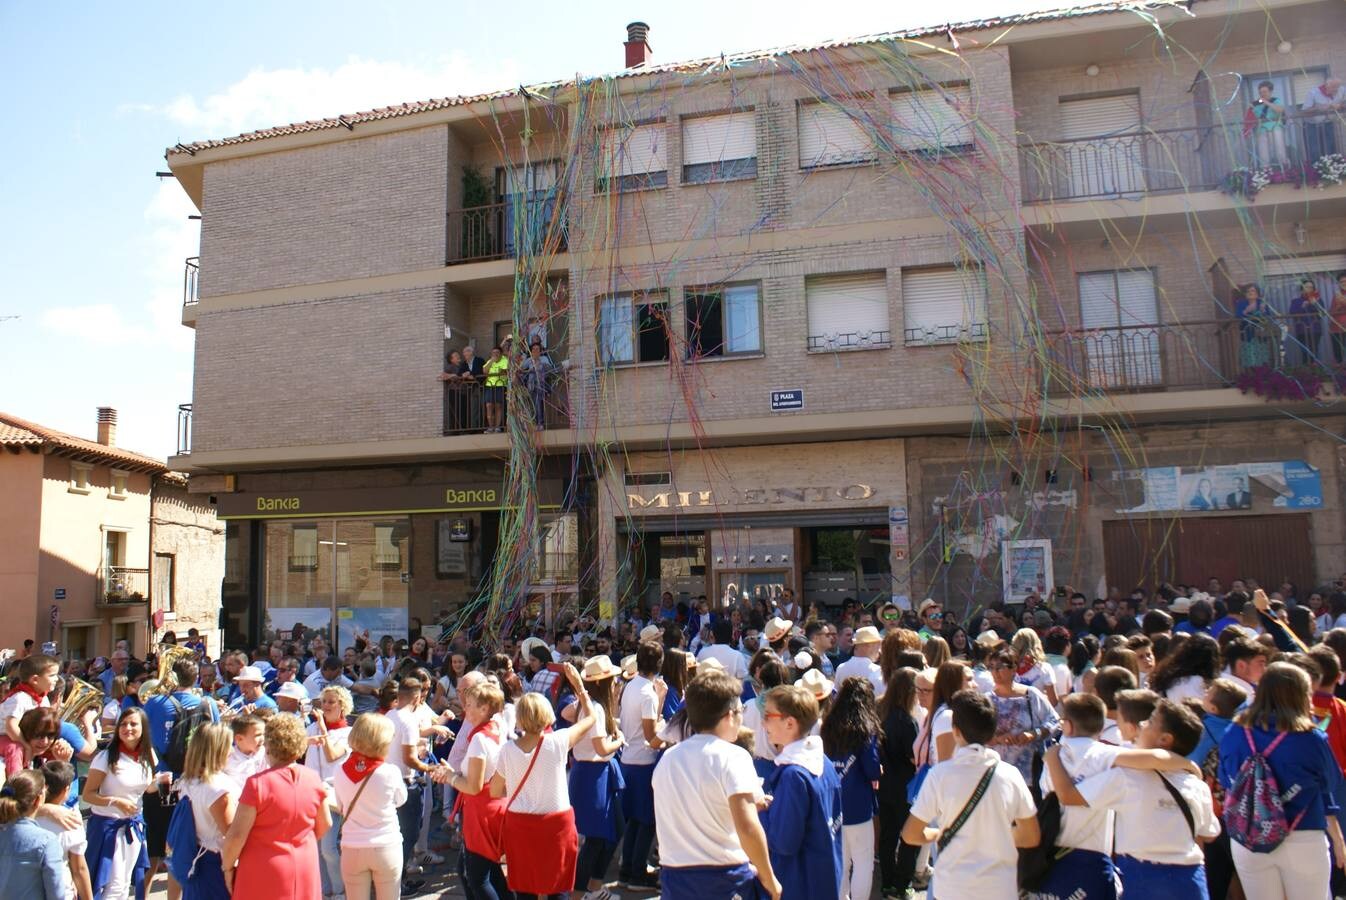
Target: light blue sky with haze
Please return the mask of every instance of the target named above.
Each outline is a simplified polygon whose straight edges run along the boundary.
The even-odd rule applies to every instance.
[[[360,2],[98,3],[55,4],[0,0],[0,106],[8,113],[0,143],[0,262],[7,277],[0,299],[0,322],[0,410],[52,427],[92,438],[97,405],[118,408],[120,446],[161,458],[175,451],[176,405],[191,400],[193,330],[179,325],[183,260],[198,250],[199,225],[186,217],[197,211],[172,179],[156,180],[167,145],[416,100],[615,71],[622,66],[626,22],[648,21],[655,62],[667,62],[902,29],[1070,5],[1048,0],[952,0],[939,4],[897,2],[791,3],[787,2],[497,3]]]

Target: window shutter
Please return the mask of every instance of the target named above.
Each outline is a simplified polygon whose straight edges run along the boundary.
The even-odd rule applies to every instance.
[[[1079,295],[1081,315],[1081,328],[1086,329],[1117,328],[1120,322],[1116,292],[1116,282],[1113,272],[1103,272],[1079,275]]]
[[[965,146],[973,143],[972,128],[969,120],[971,99],[970,88],[964,85],[932,90],[900,92],[893,95],[892,99],[895,146],[904,150],[926,150]]]
[[[1121,327],[1155,325],[1159,323],[1157,298],[1153,271],[1145,269],[1118,271],[1117,276],[1117,293],[1119,304],[1119,319]]]
[[[1140,130],[1139,96],[1135,93],[1109,97],[1064,101],[1060,101],[1061,140],[1075,140],[1085,138],[1128,133]]]
[[[885,272],[810,277],[806,282],[806,301],[810,346],[817,349],[869,345],[885,345],[890,342],[888,301]]]
[[[1285,258],[1265,261],[1264,272],[1265,276],[1296,276],[1316,272],[1330,271],[1335,272],[1346,271],[1346,254],[1325,254],[1310,256]]]
[[[1295,73],[1292,78],[1291,89],[1292,97],[1283,99],[1288,103],[1292,103],[1297,107],[1302,106],[1313,90],[1323,83],[1326,72],[1322,69]]]
[[[682,156],[684,165],[693,165],[756,157],[756,135],[754,114],[750,112],[683,119]]]
[[[627,128],[614,128],[609,133],[611,166],[615,175],[622,176],[636,175],[666,171],[666,148],[664,138],[665,123],[659,122]]]
[[[799,157],[801,167],[813,167],[872,160],[876,158],[876,153],[870,136],[861,123],[852,118],[844,109],[819,103],[807,103],[798,106]]]
[[[985,284],[980,270],[957,269],[903,272],[902,291],[906,342],[932,343],[985,338],[987,330]]]

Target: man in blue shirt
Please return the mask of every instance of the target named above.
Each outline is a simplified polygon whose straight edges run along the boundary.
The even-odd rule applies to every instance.
[[[218,710],[213,700],[201,697],[195,686],[199,675],[197,663],[189,658],[178,660],[172,667],[171,676],[176,683],[176,689],[170,694],[156,694],[143,702],[143,709],[149,721],[151,741],[158,759],[157,771],[164,772],[171,771],[162,758],[168,747],[170,735],[179,715],[186,715],[203,703],[207,704],[212,722],[220,720]]]
[[[112,682],[115,677],[126,674],[130,659],[129,653],[123,649],[116,649],[110,657],[110,665],[100,675],[105,697],[112,697]]]
[[[239,695],[229,703],[231,709],[248,711],[265,708],[278,709],[276,702],[272,697],[266,695],[263,690],[264,677],[256,666],[244,666],[234,678],[234,684],[239,688]]]

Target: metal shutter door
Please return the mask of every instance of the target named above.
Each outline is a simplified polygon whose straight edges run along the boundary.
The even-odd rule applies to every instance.
[[[972,129],[969,121],[971,98],[969,87],[964,85],[934,90],[903,92],[892,95],[894,142],[898,148],[906,150],[936,149],[969,145],[973,142]]]
[[[756,157],[756,136],[754,114],[749,112],[684,119],[682,127],[682,153],[684,166]]]
[[[666,171],[666,149],[663,134],[665,124],[661,122],[637,126],[629,129],[617,128],[609,132],[610,156],[616,175],[623,176],[661,172]]]
[[[933,343],[985,336],[987,322],[985,288],[980,271],[947,269],[927,271],[904,272],[902,276],[902,293],[906,341]]]
[[[889,314],[885,272],[810,277],[806,282],[807,319],[810,338],[820,338],[827,344],[837,346],[852,346],[860,342],[889,342]]]
[[[828,106],[822,103],[809,103],[798,106],[799,158],[802,168],[872,160],[876,155],[870,136],[861,124],[852,118],[844,109]]]

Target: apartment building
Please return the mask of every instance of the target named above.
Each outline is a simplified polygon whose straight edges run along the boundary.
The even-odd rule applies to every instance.
[[[788,586],[819,602],[936,595],[957,608],[1066,584],[1092,590],[1241,577],[1316,586],[1346,572],[1339,367],[1324,323],[1289,313],[1306,276],[1330,299],[1346,259],[1346,187],[1325,156],[1346,147],[1339,114],[1298,116],[1313,90],[1346,67],[1340,4],[1281,0],[1256,7],[1208,0],[1127,10],[1112,4],[664,66],[652,59],[646,25],[629,26],[624,70],[613,76],[392,107],[169,148],[168,165],[202,212],[201,255],[188,261],[182,320],[197,331],[189,442],[171,462],[211,497],[228,528],[223,605],[234,640],[297,627],[393,633],[441,621],[508,580],[505,602],[531,616],[577,602],[604,614],[641,599],[770,595]],[[452,354],[470,345],[481,358],[516,335],[506,354],[517,368],[535,339],[551,364],[546,392],[512,381],[507,428],[491,430],[478,383],[441,379]],[[1260,285],[1270,312],[1261,318],[1233,296],[1248,282]]]

